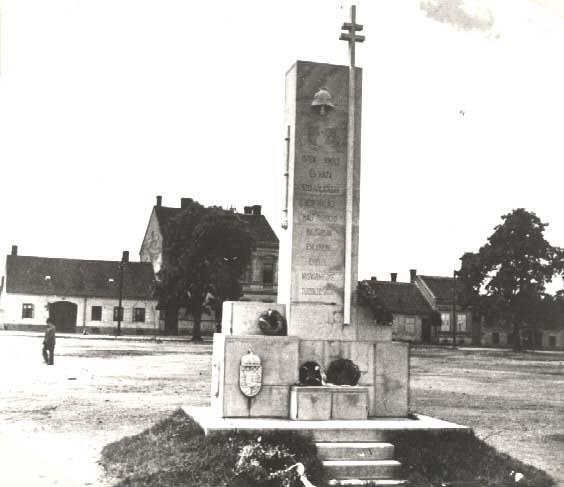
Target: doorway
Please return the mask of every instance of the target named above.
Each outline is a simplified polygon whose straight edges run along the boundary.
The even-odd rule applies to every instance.
[[[77,306],[76,304],[66,301],[58,301],[49,305],[49,316],[55,325],[57,332],[74,333],[76,332]]]

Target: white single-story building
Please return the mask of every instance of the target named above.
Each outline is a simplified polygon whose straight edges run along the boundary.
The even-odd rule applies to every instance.
[[[69,333],[79,332],[115,334],[118,326],[120,285],[121,280],[122,309],[121,334],[151,334],[157,332],[159,328],[157,301],[153,296],[154,275],[151,263],[110,261],[51,258],[18,255],[17,246],[13,246],[11,254],[7,256],[4,285],[0,291],[0,307],[3,311],[0,317],[0,328],[11,330],[43,331],[48,316],[54,321],[58,332]]]

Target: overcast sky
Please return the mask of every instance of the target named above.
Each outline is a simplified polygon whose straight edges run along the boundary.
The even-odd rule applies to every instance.
[[[347,64],[346,44],[338,40],[341,23],[349,18],[347,1],[221,1],[191,2],[177,0],[4,0],[1,13],[0,132],[0,252],[6,254],[15,243],[22,255],[102,259],[118,259],[125,248],[136,258],[156,194],[162,195],[165,206],[178,206],[181,197],[191,197],[207,205],[237,206],[260,204],[277,234],[280,230],[284,155],[284,73],[296,59]],[[357,63],[364,68],[362,147],[360,277],[388,279],[390,272],[399,272],[399,280],[407,280],[410,267],[431,275],[451,275],[462,253],[479,249],[504,213],[523,206],[550,224],[546,234],[552,244],[564,246],[564,10],[559,0],[376,0],[358,2],[357,20],[365,26],[366,42],[358,48]]]

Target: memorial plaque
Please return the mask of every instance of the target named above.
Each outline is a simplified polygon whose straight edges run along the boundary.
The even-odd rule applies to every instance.
[[[287,196],[288,227],[281,239],[281,250],[279,290],[279,301],[286,303],[290,316],[292,304],[306,303],[335,306],[341,315],[344,301],[346,204],[347,172],[348,85],[349,73],[348,67],[299,61],[287,74],[286,117],[289,126]],[[353,259],[355,281],[356,272],[358,241],[358,201],[360,160],[357,155],[355,163],[353,223]],[[360,75],[357,79],[357,132],[360,133]],[[292,333],[296,333],[296,324],[292,323]]]

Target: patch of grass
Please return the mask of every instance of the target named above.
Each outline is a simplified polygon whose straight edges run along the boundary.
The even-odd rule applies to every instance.
[[[394,439],[396,458],[404,467],[403,477],[413,486],[439,486],[443,484],[461,485],[467,482],[486,487],[504,487],[513,484],[510,477],[511,471],[523,473],[525,480],[518,485],[541,487],[549,487],[554,485],[553,479],[543,471],[524,463],[498,451],[471,433],[463,432],[442,432],[433,434],[428,432],[399,433]]]
[[[205,436],[201,428],[181,410],[177,410],[173,415],[136,436],[126,437],[105,447],[102,452],[102,463],[109,475],[121,479],[114,487],[279,487],[281,483],[263,481],[256,483],[253,477],[237,476],[236,465],[242,448],[257,440],[256,435],[237,432],[224,433]],[[402,478],[408,480],[410,486],[472,485],[483,487],[506,487],[513,484],[509,475],[512,470],[522,473],[526,479],[517,485],[540,487],[550,487],[554,485],[552,478],[542,471],[501,453],[471,433],[461,432],[445,432],[433,433],[423,432],[398,432],[391,441],[395,446],[395,456],[403,465]],[[309,480],[317,487],[326,487],[322,465],[317,456],[316,447],[310,438],[290,432],[270,432],[261,435],[261,445],[274,445],[290,450],[296,460],[304,463]]]
[[[224,433],[205,436],[203,430],[181,410],[177,410],[172,416],[160,422],[136,436],[126,437],[105,447],[102,452],[102,464],[110,476],[121,479],[115,487],[184,487],[188,486],[207,487],[233,486],[240,485],[240,480],[235,479],[235,468],[240,450],[252,441],[256,440],[256,436],[240,432]],[[324,486],[322,463],[317,459],[316,448],[312,441],[304,436],[286,432],[273,432],[261,435],[261,443],[279,445],[289,449],[297,460],[305,465],[308,478],[319,487]]]

